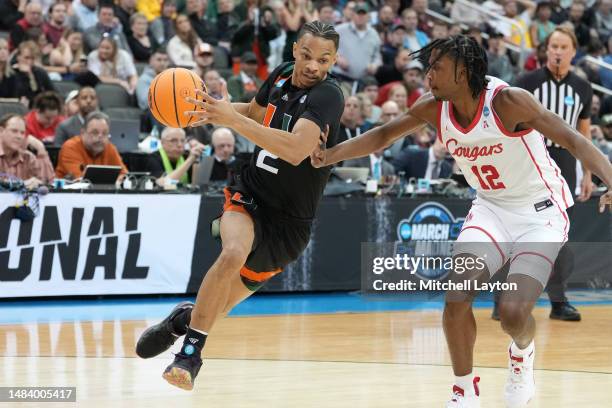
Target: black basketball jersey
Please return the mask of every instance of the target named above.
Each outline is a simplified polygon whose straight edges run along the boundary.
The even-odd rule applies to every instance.
[[[242,170],[242,182],[260,206],[277,211],[288,217],[303,220],[312,220],[331,171],[330,167],[316,169],[312,167],[309,156],[297,166],[288,163],[269,152],[257,146],[250,164]],[[332,147],[337,143],[340,120],[344,106],[344,99],[341,89],[335,80],[329,76],[323,81],[308,89],[297,88],[291,84],[294,63],[283,63],[271,73],[258,92],[256,102],[261,106],[267,107],[263,125],[291,132],[296,122],[301,118],[311,120],[324,130],[327,124],[330,128],[326,147]]]

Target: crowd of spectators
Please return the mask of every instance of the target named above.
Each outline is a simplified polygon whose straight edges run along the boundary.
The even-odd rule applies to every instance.
[[[318,19],[335,26],[341,38],[333,74],[340,81],[346,96],[340,131],[340,142],[401,116],[428,88],[425,67],[409,55],[433,40],[462,33],[475,37],[487,51],[490,73],[512,84],[523,74],[546,64],[546,38],[558,24],[572,27],[579,42],[573,70],[602,88],[612,89],[612,71],[593,63],[593,59],[612,65],[612,0],[556,0],[552,1],[512,0],[473,1],[481,7],[506,18],[486,14],[460,1],[426,0],[318,0],[0,0],[0,83],[1,101],[18,101],[28,112],[0,122],[0,172],[13,172],[16,176],[48,182],[53,178],[80,177],[84,164],[112,161],[128,171],[109,139],[112,116],[100,114],[106,109],[98,97],[101,84],[122,88],[132,109],[141,109],[141,131],[160,135],[160,151],[146,163],[162,184],[165,175],[189,183],[188,170],[206,145],[213,146],[217,163],[215,177],[223,178],[235,154],[253,151],[252,143],[226,129],[204,128],[180,130],[163,129],[148,112],[148,88],[155,76],[170,66],[189,67],[203,79],[211,95],[221,98],[221,83],[225,79],[232,101],[243,102],[251,100],[268,73],[281,62],[293,59],[292,46],[302,23]],[[454,169],[443,148],[435,143],[435,130],[426,128],[363,160],[343,164],[369,167],[374,178],[401,172],[411,177],[448,177]],[[612,97],[595,90],[592,103],[592,142],[612,158]],[[45,151],[51,146],[60,149],[54,173],[49,171],[49,156]],[[64,92],[60,84],[75,83],[75,91]],[[428,10],[447,16],[444,20],[432,17]],[[20,134],[24,141],[18,149],[14,141]],[[520,55],[520,50],[531,50],[530,55]]]

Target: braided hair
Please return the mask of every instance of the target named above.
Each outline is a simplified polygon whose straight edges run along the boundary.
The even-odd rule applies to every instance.
[[[454,59],[455,63],[455,81],[457,78],[457,67],[460,61],[464,64],[467,75],[467,81],[473,98],[477,98],[486,87],[488,80],[485,78],[488,70],[488,62],[485,50],[478,44],[474,38],[463,35],[459,35],[441,39],[436,39],[421,49],[410,54],[421,61],[428,71],[432,65],[445,55]],[[435,60],[430,62],[430,58],[434,51],[438,52]]]
[[[314,36],[322,38],[328,40],[330,40],[334,43],[336,51],[338,49],[340,37],[332,25],[327,24],[317,20],[304,24],[301,28],[298,34],[297,41],[303,36],[308,33]]]

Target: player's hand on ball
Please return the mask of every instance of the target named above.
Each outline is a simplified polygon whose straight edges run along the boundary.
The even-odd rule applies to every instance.
[[[188,103],[193,104],[203,109],[203,110],[186,111],[184,115],[193,116],[195,120],[190,126],[195,127],[207,124],[213,124],[218,126],[231,127],[235,120],[237,113],[231,104],[226,82],[222,81],[222,99],[216,99],[207,93],[199,89],[195,89],[196,97],[200,97],[204,100],[200,100],[189,97],[185,98]]]
[[[606,207],[610,207],[611,210],[612,208],[612,191],[608,191],[600,197],[599,210],[601,214],[605,211]]]
[[[311,165],[316,168],[325,167],[326,148],[326,144],[329,132],[329,125],[326,125],[325,131],[322,131],[320,137],[320,142],[316,149],[311,153]]]

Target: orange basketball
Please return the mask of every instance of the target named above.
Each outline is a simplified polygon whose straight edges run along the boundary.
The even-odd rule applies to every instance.
[[[206,92],[205,84],[199,76],[190,70],[183,68],[171,68],[163,71],[155,77],[150,86],[148,96],[148,101],[149,107],[155,119],[166,126],[176,128],[185,128],[195,121],[194,117],[185,115],[185,111],[203,110],[192,103],[186,102],[185,98],[189,97],[202,100],[201,96],[196,98],[195,89],[200,89]]]

